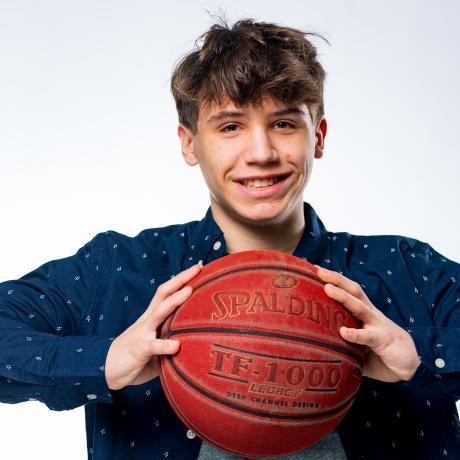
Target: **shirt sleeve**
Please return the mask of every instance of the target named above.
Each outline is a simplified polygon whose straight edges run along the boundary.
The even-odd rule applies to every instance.
[[[433,387],[460,397],[460,331],[460,265],[448,259],[437,252],[428,244],[417,241],[413,241],[407,248],[403,255],[407,267],[414,284],[414,290],[424,303],[431,320],[431,324],[406,328],[413,338],[418,353],[421,359],[421,364],[409,384],[419,387]]]
[[[8,281],[0,284],[0,402],[15,403],[30,400],[43,401],[50,409],[57,410],[71,409],[94,401],[111,402],[111,394],[105,382],[104,369],[105,359],[111,343],[111,338],[92,335],[87,314],[93,310],[98,299],[99,269],[103,255],[98,243],[100,237],[96,237],[71,257],[50,262],[16,281]]]

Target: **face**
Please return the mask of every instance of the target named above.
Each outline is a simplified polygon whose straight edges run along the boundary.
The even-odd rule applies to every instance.
[[[178,130],[184,157],[189,166],[199,164],[210,192],[212,211],[219,224],[219,219],[229,219],[244,225],[263,225],[285,223],[297,216],[303,218],[303,192],[311,174],[313,159],[322,157],[324,139],[326,132],[326,122],[324,118],[316,122],[313,121],[306,105],[292,107],[267,97],[261,104],[238,107],[231,103],[206,107],[200,110],[196,134],[181,125]]]

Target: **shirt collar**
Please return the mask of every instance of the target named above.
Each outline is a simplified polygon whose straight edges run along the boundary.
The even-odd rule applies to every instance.
[[[327,237],[327,231],[323,223],[314,210],[311,205],[305,202],[304,207],[305,227],[304,232],[293,254],[294,255],[304,259],[311,263],[318,264],[323,261],[329,249]]]
[[[226,244],[223,232],[215,221],[212,214],[211,208],[209,207],[204,218],[196,224],[192,232],[192,242],[191,249],[196,260],[206,264],[226,254]],[[314,210],[308,203],[304,203],[305,229],[300,241],[294,252],[295,256],[303,258],[313,263],[319,263],[323,258],[327,243],[326,236],[327,232],[324,225]]]
[[[205,264],[210,262],[226,254],[226,245],[223,233],[222,231],[215,221],[212,214],[211,207],[209,207],[204,218],[196,224],[192,232],[191,239],[193,242],[191,247],[195,260]]]

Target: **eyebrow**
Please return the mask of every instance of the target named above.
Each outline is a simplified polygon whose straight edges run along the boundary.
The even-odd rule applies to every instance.
[[[236,118],[240,117],[240,118],[244,116],[244,112],[232,111],[221,111],[216,114],[211,116],[207,121],[207,123],[211,123],[217,121],[219,121],[226,118],[231,118],[236,117]]]
[[[292,114],[297,114],[303,116],[305,115],[305,111],[297,107],[290,107],[292,108],[288,108],[273,112],[272,115],[277,116],[282,116]]]
[[[217,113],[211,116],[207,121],[207,123],[212,123],[227,118],[240,118],[246,115],[245,112],[237,111],[229,111],[225,110]],[[293,114],[297,114],[303,116],[305,115],[305,112],[301,109],[297,107],[290,107],[292,108],[287,108],[277,111],[271,113],[270,116],[281,116]]]

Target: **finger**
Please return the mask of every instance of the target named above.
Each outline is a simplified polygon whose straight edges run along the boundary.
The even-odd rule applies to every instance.
[[[152,356],[165,355],[171,355],[177,353],[180,347],[180,343],[178,340],[168,339],[156,339],[151,342],[150,347],[150,352]]]
[[[149,312],[147,316],[153,325],[154,329],[160,324],[177,308],[181,305],[189,298],[193,291],[192,286],[184,286],[183,288],[175,292],[165,299],[158,303],[152,308],[149,307]]]
[[[194,278],[201,270],[203,266],[200,264],[196,264],[188,269],[181,272],[166,282],[160,285],[151,301],[147,311],[155,307],[155,305],[179,290],[188,282]]]
[[[373,332],[368,329],[360,329],[350,328],[343,326],[340,329],[340,333],[343,339],[349,342],[356,343],[356,344],[365,345],[371,348],[376,344],[377,339],[373,333]]]
[[[346,291],[352,295],[358,298],[362,299],[367,298],[364,292],[359,284],[353,281],[341,274],[337,272],[329,270],[319,266],[317,266],[317,273],[320,279],[325,282],[330,283]]]
[[[365,323],[370,322],[373,318],[373,310],[370,305],[369,305],[350,293],[337,286],[328,283],[324,287],[325,293],[332,299],[338,302],[348,309],[353,316],[358,319]]]
[[[160,300],[169,296],[184,286],[188,282],[192,279],[200,272],[202,268],[202,264],[197,264],[181,272],[166,282],[160,285],[155,294],[159,296]]]

